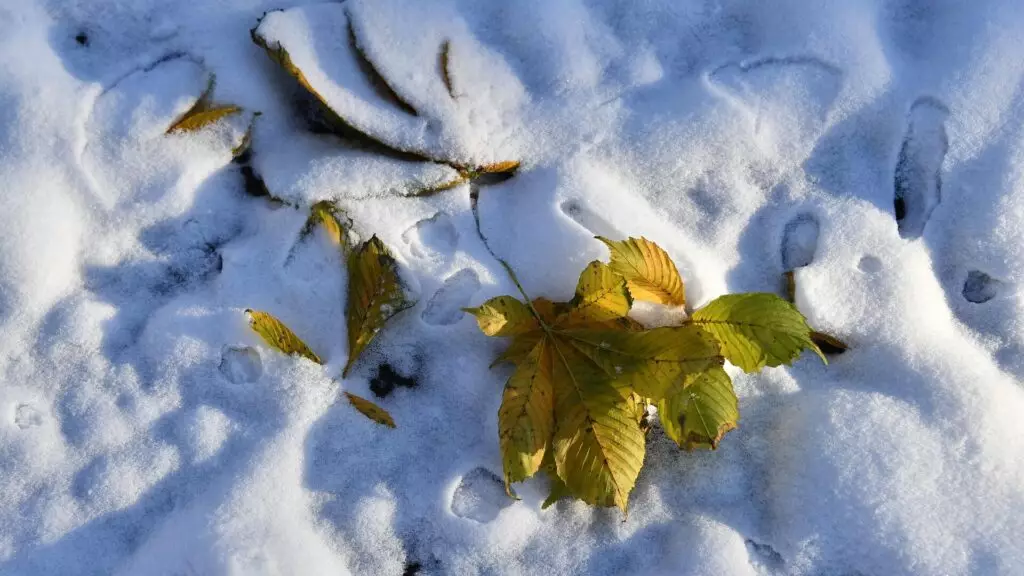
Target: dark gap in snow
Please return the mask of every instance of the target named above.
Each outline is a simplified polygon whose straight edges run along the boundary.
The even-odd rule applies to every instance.
[[[976,270],[970,270],[963,287],[962,294],[967,301],[978,304],[988,302],[997,296],[1003,283],[983,272]]]
[[[801,213],[793,218],[786,224],[783,234],[781,252],[782,263],[785,270],[791,270],[809,265],[813,260],[817,247],[820,228],[818,221],[811,213]]]
[[[768,544],[760,543],[748,538],[745,542],[751,557],[754,562],[772,570],[781,570],[784,566],[784,558]]]
[[[75,40],[77,44],[84,47],[88,47],[90,43],[90,40],[87,34],[83,31],[75,35]]]
[[[378,366],[377,373],[371,380],[368,386],[377,398],[384,398],[391,394],[396,387],[415,388],[419,385],[418,381],[414,378],[403,375],[398,372],[388,362]]]
[[[894,212],[900,236],[911,239],[920,237],[932,212],[941,200],[941,169],[948,147],[948,142],[944,124],[948,109],[934,98],[924,97],[915,101],[910,110],[908,125],[895,170],[894,183]]]

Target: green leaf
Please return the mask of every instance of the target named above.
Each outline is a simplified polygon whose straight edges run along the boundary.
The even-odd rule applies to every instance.
[[[767,366],[773,367],[791,363],[805,348],[814,351],[825,361],[823,354],[811,339],[811,331],[804,318],[793,305],[773,293],[748,293],[722,296],[695,312],[690,321],[708,331],[720,342],[723,355],[733,364],[750,373]]]
[[[609,247],[611,256],[609,267],[626,279],[630,293],[633,298],[671,306],[685,306],[684,284],[673,261],[661,247],[645,238],[629,238],[624,241],[614,241],[599,236],[595,237]]]
[[[348,295],[346,309],[349,355],[342,377],[347,375],[362,352],[388,320],[399,312],[412,306],[414,302],[408,300],[399,277],[397,263],[383,243],[375,236],[363,243],[348,258]]]
[[[511,496],[510,483],[522,481],[534,475],[540,467],[552,434],[554,417],[553,398],[554,393],[551,360],[546,342],[542,340],[524,358],[506,384],[498,417],[499,437],[503,460],[506,490]]]
[[[475,317],[481,332],[488,336],[497,337],[512,337],[539,328],[539,324],[536,318],[528,306],[517,299],[510,296],[500,296],[492,299],[475,308],[465,308],[464,310]]]
[[[395,422],[388,412],[371,401],[351,393],[345,391],[345,395],[353,407],[368,418],[379,424],[392,428],[396,428]]]
[[[247,309],[245,312],[251,328],[270,346],[286,354],[291,355],[297,354],[309,359],[318,364],[322,364],[321,360],[300,338],[278,319],[266,312]]]
[[[664,433],[682,448],[689,450],[700,447],[715,449],[724,434],[737,427],[739,417],[738,404],[729,375],[720,367],[714,367],[704,372],[690,375],[682,384],[677,384],[667,396],[657,404]]]

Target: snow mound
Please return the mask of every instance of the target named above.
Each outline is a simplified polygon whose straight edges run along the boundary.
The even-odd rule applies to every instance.
[[[878,574],[1024,574],[1024,425],[1024,89],[1024,6],[1018,0],[774,2],[642,0],[349,0],[345,2],[34,0],[0,5],[0,519],[0,574],[50,574]],[[673,256],[696,307],[727,291],[783,291],[782,273],[793,271],[797,304],[815,328],[841,337],[851,348],[825,367],[815,357],[757,375],[734,374],[743,419],[713,453],[682,453],[655,428],[627,516],[566,501],[541,510],[548,488],[540,478],[515,486],[518,501],[503,494],[496,414],[508,367],[488,368],[502,344],[482,336],[461,308],[516,291],[496,257],[509,261],[531,296],[566,299],[586,263],[607,253],[595,236],[647,236]],[[341,253],[320,233],[303,234],[309,207],[330,199],[347,212],[360,238],[376,234],[394,253],[417,305],[393,318],[344,379],[346,275]],[[325,360],[323,367],[271,351],[246,325],[245,308],[271,311]],[[245,112],[192,134],[165,134],[215,76],[214,99],[243,106]],[[344,402],[344,391],[374,399],[395,418],[397,429],[378,426]],[[520,161],[518,173],[500,182],[474,178],[481,166]],[[256,111],[249,153],[234,154]]]

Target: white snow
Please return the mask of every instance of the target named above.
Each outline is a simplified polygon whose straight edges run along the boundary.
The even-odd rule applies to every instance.
[[[1024,5],[1018,0],[865,0],[754,2],[735,0],[356,0],[321,5],[294,0],[24,0],[0,4],[0,574],[244,575],[259,574],[591,574],[839,575],[1024,573],[1024,47]],[[608,252],[593,236],[647,236],[673,256],[695,307],[725,292],[782,291],[782,272],[794,270],[797,303],[814,327],[848,341],[851,349],[824,367],[815,357],[753,376],[733,370],[742,419],[715,452],[682,453],[655,428],[628,515],[566,501],[541,511],[548,488],[541,478],[515,486],[519,501],[503,494],[496,414],[509,367],[487,368],[504,343],[484,337],[460,309],[516,290],[492,253],[510,262],[530,295],[568,299],[584,265]],[[309,205],[326,198],[344,207],[361,239],[376,233],[394,253],[417,304],[386,325],[346,379],[344,259],[321,233],[301,237]],[[393,155],[325,133],[308,97],[250,38],[257,32],[287,48],[312,85],[351,122],[380,141],[423,156]],[[327,361],[324,367],[273,352],[246,326],[246,307],[273,312]],[[240,105],[246,111],[198,133],[165,135],[166,128],[199,97],[213,74],[215,101]],[[509,181],[478,187],[479,236],[467,184],[422,198],[414,193],[458,178],[457,169],[513,160],[523,166]],[[233,152],[255,113],[251,167],[283,203],[248,196]],[[360,48],[417,116],[398,108],[364,77],[347,35],[350,21]],[[394,430],[370,422],[344,401],[343,390],[375,400],[397,420]],[[415,382],[377,399],[369,387],[384,363]],[[648,307],[637,312],[651,325],[685,314]],[[441,47],[447,41],[450,91],[442,76]]]

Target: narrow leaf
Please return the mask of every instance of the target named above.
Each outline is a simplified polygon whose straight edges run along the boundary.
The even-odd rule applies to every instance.
[[[278,319],[266,312],[247,309],[245,312],[251,328],[270,346],[286,354],[292,355],[297,354],[309,359],[318,364],[322,364],[321,360],[300,338]]]
[[[685,305],[684,284],[673,261],[661,247],[645,238],[629,238],[624,241],[613,241],[598,235],[597,239],[608,245],[611,253],[610,268],[624,277],[627,282],[630,293],[633,298],[671,306],[681,306]]]
[[[450,67],[451,43],[447,38],[442,44],[439,59],[439,63],[442,79],[449,95],[452,99],[456,98]]]
[[[554,423],[552,368],[547,343],[542,339],[523,360],[506,384],[498,417],[499,436],[504,466],[505,486],[508,493],[511,483],[522,481],[532,476],[539,470],[552,434]]]
[[[392,428],[396,428],[395,422],[388,412],[373,402],[349,392],[344,392],[351,405],[368,418],[379,424]]]
[[[721,296],[692,315],[691,322],[708,331],[720,342],[723,355],[732,363],[750,374],[766,366],[772,367],[792,363],[805,348],[814,351],[825,361],[824,357],[811,338],[811,331],[804,318],[793,305],[776,295],[768,293],[750,293]]]
[[[731,379],[722,367],[715,367],[702,373],[691,375],[681,384],[674,387],[671,393],[658,403],[658,409],[662,426],[667,436],[673,440],[682,448],[689,450],[700,447],[715,449],[724,434],[736,427],[739,419],[738,402],[733,389]]]
[[[349,357],[342,375],[347,376],[358,357],[383,326],[393,315],[415,304],[408,300],[399,277],[397,263],[383,243],[375,235],[350,254],[348,261],[348,295],[346,309]]]
[[[844,353],[848,349],[848,345],[843,341],[832,335],[825,333],[816,331],[812,331],[810,335],[811,340],[815,343],[822,352],[827,355],[836,355]]]

